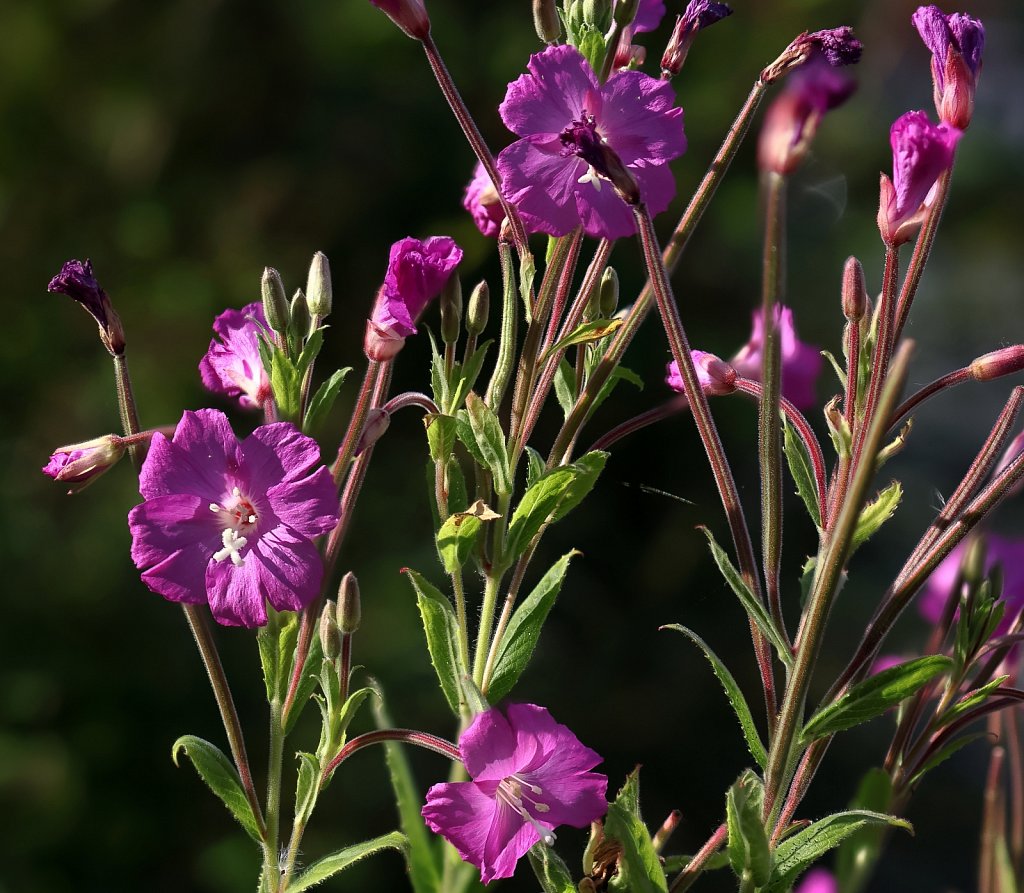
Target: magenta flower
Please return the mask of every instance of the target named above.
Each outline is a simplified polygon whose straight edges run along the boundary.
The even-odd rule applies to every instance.
[[[898,118],[891,127],[890,140],[893,152],[893,179],[882,175],[878,223],[884,241],[891,246],[909,240],[919,222],[918,213],[939,176],[951,167],[956,146],[963,132],[944,122],[934,126],[924,111],[910,111]]]
[[[241,310],[227,309],[216,318],[213,325],[215,335],[199,365],[202,382],[209,391],[236,399],[241,407],[248,409],[260,409],[271,396],[271,385],[259,352],[259,334],[267,328],[262,304],[257,302],[249,304]]]
[[[312,538],[331,530],[338,521],[339,505],[331,473],[320,464],[317,443],[286,422],[263,425],[242,441],[237,440],[224,413],[206,409],[184,413],[172,439],[156,433],[140,475],[140,491],[145,501],[129,512],[133,559],[149,589],[170,600],[195,604],[208,603],[215,619],[225,625],[256,627],[267,623],[266,601],[277,610],[300,611],[318,595],[323,573],[322,559]]]
[[[91,260],[84,261],[70,260],[64,263],[59,274],[49,282],[48,291],[52,293],[61,293],[71,298],[82,306],[94,319],[97,323],[101,340],[112,355],[124,354],[125,345],[124,335],[120,320],[113,308],[107,295],[93,275]]]
[[[496,237],[505,218],[505,214],[492,181],[481,163],[477,162],[472,178],[466,188],[463,200],[463,207],[470,212],[477,227],[484,236]]]
[[[568,728],[554,721],[547,709],[530,704],[510,704],[503,712],[494,708],[478,715],[459,739],[460,753],[472,781],[436,784],[428,790],[422,814],[428,826],[451,842],[464,860],[480,868],[483,883],[513,875],[518,860],[537,842],[554,843],[553,829],[562,824],[583,828],[606,813],[607,777],[590,771],[602,758],[581,744]]]
[[[58,482],[70,484],[69,494],[79,492],[112,467],[124,456],[125,447],[124,439],[114,435],[106,435],[92,440],[61,447],[54,451],[42,472]]]
[[[985,36],[984,28],[981,22],[963,13],[955,13],[947,16],[935,5],[919,7],[912,17],[912,22],[932,55],[931,66],[935,104],[940,120],[960,129],[967,129],[972,116],[974,95],[981,67]]]
[[[709,396],[721,396],[735,392],[736,369],[713,354],[698,350],[690,350],[698,380],[704,393]],[[666,365],[666,384],[678,393],[685,393],[683,378],[677,363],[673,360]]]
[[[806,874],[795,890],[795,893],[838,893],[838,885],[834,876],[827,870],[820,868],[815,868]]]
[[[800,341],[795,328],[792,309],[780,305],[777,324],[780,336],[782,379],[781,389],[782,395],[799,409],[806,409],[816,404],[815,384],[823,366],[823,360],[817,347]],[[743,377],[757,381],[761,381],[763,336],[763,311],[759,309],[752,314],[752,330],[750,338],[731,361],[737,372]]]
[[[640,0],[632,23],[628,26],[633,33],[644,33],[656,30],[665,14],[666,10],[664,0]],[[614,8],[617,3],[613,3],[613,14]]]
[[[553,46],[531,57],[526,74],[510,84],[500,112],[506,125],[521,138],[502,151],[497,160],[504,191],[530,228],[556,236],[565,235],[581,224],[588,235],[614,239],[635,233],[635,221],[629,206],[606,181],[614,176],[616,188],[630,176],[652,214],[663,212],[674,194],[675,184],[667,163],[684,152],[686,146],[681,109],[673,107],[674,95],[670,85],[637,71],[617,72],[601,86],[583,56],[571,46]]]
[[[420,0],[370,0],[373,6],[381,10],[410,37],[419,40],[425,39],[430,34],[430,21],[424,3]]]
[[[379,291],[367,326],[363,349],[370,359],[380,361],[392,359],[402,347],[406,338],[416,333],[416,322],[430,301],[438,295],[462,259],[463,252],[451,238],[435,236],[423,241],[408,237],[392,244],[388,267],[384,282]]]

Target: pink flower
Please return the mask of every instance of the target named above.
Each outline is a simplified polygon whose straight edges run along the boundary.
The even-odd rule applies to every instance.
[[[634,33],[644,33],[656,30],[665,14],[666,10],[664,0],[640,0],[636,13],[630,27]]]
[[[61,447],[54,451],[47,464],[41,471],[58,482],[70,484],[69,494],[79,492],[97,478],[115,465],[124,456],[125,446],[123,439],[114,435],[106,435],[92,440]]]
[[[416,322],[430,301],[438,295],[462,259],[463,252],[451,238],[435,236],[423,241],[408,237],[393,244],[384,282],[378,293],[367,327],[363,350],[370,359],[381,361],[393,358],[403,346],[405,338],[416,333]]]
[[[815,384],[823,365],[823,360],[817,347],[800,341],[795,328],[792,309],[780,305],[778,309],[778,325],[781,338],[782,395],[800,409],[806,409],[816,404]],[[750,338],[731,361],[737,372],[743,377],[760,381],[762,369],[763,325],[763,314],[761,310],[755,310],[752,318],[753,326]]]
[[[552,46],[531,57],[527,73],[509,85],[500,113],[506,125],[521,138],[502,151],[497,160],[504,192],[530,228],[556,236],[565,235],[581,224],[588,235],[609,238],[625,237],[636,232],[633,214],[617,190],[625,180],[634,180],[640,198],[654,215],[666,209],[676,187],[667,163],[684,152],[686,146],[681,109],[673,107],[674,95],[670,85],[634,70],[616,73],[601,86],[583,56],[572,46]]]
[[[963,132],[944,122],[937,125],[931,123],[923,110],[904,113],[891,127],[890,140],[893,152],[893,179],[882,175],[878,224],[884,240],[890,245],[899,244],[909,239],[919,223],[918,213],[939,176],[952,166],[954,151]]]
[[[537,842],[554,843],[553,828],[564,824],[582,828],[606,813],[607,777],[590,771],[602,758],[581,744],[568,728],[555,722],[546,709],[530,704],[509,704],[504,712],[494,708],[478,715],[458,740],[462,758],[472,781],[436,784],[428,792],[422,814],[428,826],[451,842],[464,860],[480,868],[483,883],[512,876],[519,859]]]
[[[801,882],[796,888],[795,893],[838,893],[838,885],[833,875],[825,869],[815,868],[806,874]]]
[[[227,309],[216,318],[213,325],[215,335],[199,365],[202,382],[209,391],[236,399],[243,409],[260,409],[271,396],[271,385],[259,352],[259,334],[267,328],[262,304],[250,303],[241,310]]]
[[[974,96],[981,67],[985,36],[984,28],[981,22],[963,13],[955,13],[947,16],[935,5],[919,7],[912,17],[912,22],[932,55],[931,67],[935,105],[940,120],[960,129],[967,129],[972,116]]]
[[[49,282],[48,291],[52,293],[61,293],[71,298],[82,306],[94,319],[98,324],[100,337],[107,350],[113,355],[123,354],[125,349],[124,334],[120,320],[113,308],[107,295],[93,275],[91,260],[84,261],[70,260],[64,263],[59,274]]]
[[[384,12],[409,36],[418,40],[424,40],[430,33],[430,20],[422,0],[369,0],[373,5]]]
[[[484,236],[493,237],[498,235],[501,225],[506,217],[493,184],[483,165],[477,162],[471,181],[466,188],[463,200],[463,206],[472,216],[477,227]]]
[[[330,472],[320,464],[317,443],[286,422],[261,426],[241,442],[237,440],[224,413],[207,409],[184,413],[172,439],[156,433],[140,475],[140,492],[146,501],[129,512],[129,525],[133,539],[131,553],[146,586],[172,601],[200,604],[208,602],[215,619],[223,625],[260,626],[267,622],[266,601],[277,610],[299,611],[319,593],[324,568],[313,538],[332,529],[338,520],[338,499]]]
[[[734,384],[737,374],[735,369],[713,354],[698,350],[692,350],[691,355],[701,388],[707,396],[720,396],[732,393],[735,389]],[[680,393],[685,393],[683,378],[677,364],[673,359],[666,367],[666,383],[674,390]]]

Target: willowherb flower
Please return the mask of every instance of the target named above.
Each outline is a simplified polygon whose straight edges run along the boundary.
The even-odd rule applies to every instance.
[[[981,70],[985,36],[984,27],[980,21],[962,13],[944,14],[936,5],[918,7],[912,18],[912,22],[932,55],[931,66],[935,107],[940,120],[960,129],[965,129],[970,125],[978,76]]]
[[[518,860],[537,842],[554,843],[553,829],[562,824],[583,828],[606,813],[607,778],[590,770],[602,760],[598,754],[582,745],[568,728],[556,722],[545,708],[530,704],[510,704],[502,711],[494,708],[478,715],[459,738],[459,750],[472,781],[436,784],[428,790],[422,813],[428,826],[453,844],[463,859],[479,868],[483,882],[512,876]]]
[[[737,373],[733,367],[713,354],[699,350],[691,350],[690,353],[701,388],[707,396],[724,396],[734,392]],[[665,380],[669,387],[680,393],[686,393],[683,379],[676,360],[667,363]]]
[[[79,492],[115,465],[124,455],[126,446],[123,438],[111,434],[90,440],[57,448],[50,457],[46,466],[42,468],[43,473],[61,483],[71,484],[68,494]]]
[[[795,38],[777,59],[762,71],[761,80],[765,83],[773,83],[781,76],[817,57],[823,58],[829,65],[837,67],[854,64],[859,61],[862,51],[862,45],[848,25],[814,32],[805,32]]]
[[[675,183],[667,163],[684,152],[686,146],[681,109],[673,107],[674,95],[671,86],[637,71],[619,71],[601,85],[582,55],[571,46],[554,46],[530,57],[527,73],[511,83],[499,111],[506,125],[521,138],[502,151],[497,161],[505,196],[514,204],[528,226],[551,235],[565,235],[581,224],[588,236],[618,238],[634,234],[636,227],[632,212],[620,194],[636,190],[630,199],[644,201],[653,215],[665,210],[675,191]]]
[[[81,305],[97,322],[101,340],[110,354],[116,356],[124,353],[125,343],[123,329],[119,318],[114,310],[106,293],[101,287],[93,274],[91,262],[88,258],[85,262],[70,260],[64,263],[59,274],[49,282],[48,292],[65,294]]]
[[[450,237],[433,236],[423,241],[408,237],[392,244],[385,280],[378,292],[367,326],[364,341],[364,350],[369,359],[380,361],[389,360],[400,351],[406,338],[416,333],[416,322],[430,301],[438,295],[461,260],[463,252]]]
[[[650,32],[657,29],[666,11],[664,0],[639,0],[636,12],[631,23],[627,26],[633,34]],[[613,16],[620,4],[617,0],[613,4]]]
[[[270,381],[260,356],[259,343],[261,332],[267,329],[262,303],[254,302],[239,310],[227,309],[214,319],[213,328],[215,335],[199,365],[200,375],[204,386],[211,392],[223,394],[236,400],[241,407],[248,409],[261,409],[272,394]]]
[[[412,39],[423,40],[430,34],[430,21],[423,0],[370,0],[371,4],[381,10]]]
[[[477,162],[472,178],[466,188],[463,199],[463,207],[470,212],[477,227],[484,236],[496,237],[505,218],[505,214],[500,202],[498,193],[490,177],[481,163]]]
[[[799,409],[806,409],[816,404],[815,384],[823,366],[823,359],[817,347],[799,340],[795,326],[792,309],[784,306],[778,306],[777,328],[780,339],[781,368],[782,372],[781,394]],[[742,377],[761,381],[763,358],[763,310],[757,309],[752,314],[752,331],[749,339],[731,361],[732,365]]]
[[[893,153],[893,180],[883,174],[881,178],[878,224],[883,240],[890,245],[897,245],[909,240],[921,223],[920,212],[930,191],[940,176],[952,166],[956,146],[963,132],[944,122],[934,125],[924,111],[910,111],[898,118],[891,127],[890,140]]]
[[[727,4],[708,0],[690,0],[681,16],[677,17],[672,34],[662,57],[661,66],[663,75],[668,77],[678,75],[697,33],[733,13],[732,9]]]
[[[795,889],[795,893],[838,893],[839,887],[835,878],[828,870],[821,868],[812,868],[804,877]]]
[[[185,412],[171,439],[155,433],[140,475],[140,491],[145,501],[129,512],[133,559],[149,589],[170,600],[195,604],[207,603],[220,624],[253,627],[267,623],[266,601],[275,609],[297,611],[308,605],[319,592],[324,567],[313,538],[331,530],[338,521],[339,502],[330,472],[320,464],[318,445],[287,422],[261,426],[239,442],[223,412],[206,409]]]

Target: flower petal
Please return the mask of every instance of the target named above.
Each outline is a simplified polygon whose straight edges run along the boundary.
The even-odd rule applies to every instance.
[[[310,539],[282,524],[269,531],[260,534],[252,549],[245,552],[245,565],[253,564],[257,570],[263,596],[279,611],[287,610],[298,611],[306,607],[318,594],[323,575],[323,565],[319,551]]]
[[[639,71],[623,71],[610,78],[602,89],[603,105],[597,128],[626,165],[662,164],[678,157],[686,151],[686,141],[683,125],[683,109],[674,107],[675,93],[669,82],[652,78]]]
[[[633,235],[636,231],[636,223],[633,213],[622,198],[618,196],[609,182],[603,181],[599,190],[591,182],[577,185],[576,200],[577,211],[587,235],[597,238],[617,239]]]
[[[532,56],[528,64],[528,72],[509,84],[505,99],[498,108],[502,118],[508,128],[521,137],[534,135],[557,136],[574,120],[580,117],[585,108],[592,114],[597,114],[594,105],[600,104],[600,94],[594,73],[577,49],[567,45],[550,47]]]
[[[266,607],[260,584],[262,567],[258,561],[248,560],[241,566],[235,566],[230,560],[220,562],[212,561],[208,564],[205,575],[205,583],[211,611],[219,624],[230,626],[258,627],[267,624]]]
[[[518,751],[520,743],[516,733],[501,710],[491,709],[477,715],[459,738],[459,747],[466,769],[475,781],[499,781],[517,772],[526,763]]]
[[[503,191],[518,211],[531,231],[542,232],[555,236],[566,235],[579,225],[580,219],[576,206],[575,194],[578,187],[577,180],[587,172],[587,164],[574,156],[560,156],[557,144],[553,146],[549,141],[521,139],[510,145],[499,154],[496,162],[502,179]]]
[[[241,442],[240,449],[245,469],[246,483],[256,492],[265,492],[277,485],[298,480],[306,476],[320,462],[320,448],[315,440],[303,434],[291,422],[279,422],[261,426]]]
[[[140,474],[139,491],[147,499],[172,494],[193,494],[207,501],[220,501],[225,489],[224,472],[230,462],[238,462],[238,442],[224,413],[210,409],[202,409],[196,412],[186,411],[177,426],[172,441],[160,433],[154,434],[147,457]]]
[[[143,571],[142,578],[147,587],[170,600],[198,603],[207,601],[204,580],[205,569],[218,541],[218,523],[206,504],[198,496],[172,495],[155,498],[133,508],[129,514],[129,527],[133,537],[131,556],[137,567]]]

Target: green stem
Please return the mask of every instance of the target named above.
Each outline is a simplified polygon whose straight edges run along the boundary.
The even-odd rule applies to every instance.
[[[451,575],[455,599],[456,617],[459,630],[459,637],[458,642],[461,670],[464,674],[469,671],[470,663],[470,655],[469,636],[463,576],[460,569]]]
[[[473,669],[473,678],[477,685],[482,687],[487,658],[490,648],[493,622],[501,576],[492,571],[486,578]]]
[[[485,395],[485,402],[494,412],[498,412],[514,367],[517,335],[517,303],[518,299],[514,266],[509,245],[506,241],[499,240],[498,245],[503,287],[502,319],[498,353],[494,370]]]
[[[276,893],[280,890],[281,872],[278,850],[281,813],[281,789],[284,739],[283,716],[280,699],[275,696],[270,703],[269,755],[268,762],[268,783],[266,803],[266,833],[264,849],[264,877],[267,881],[269,893]]]

